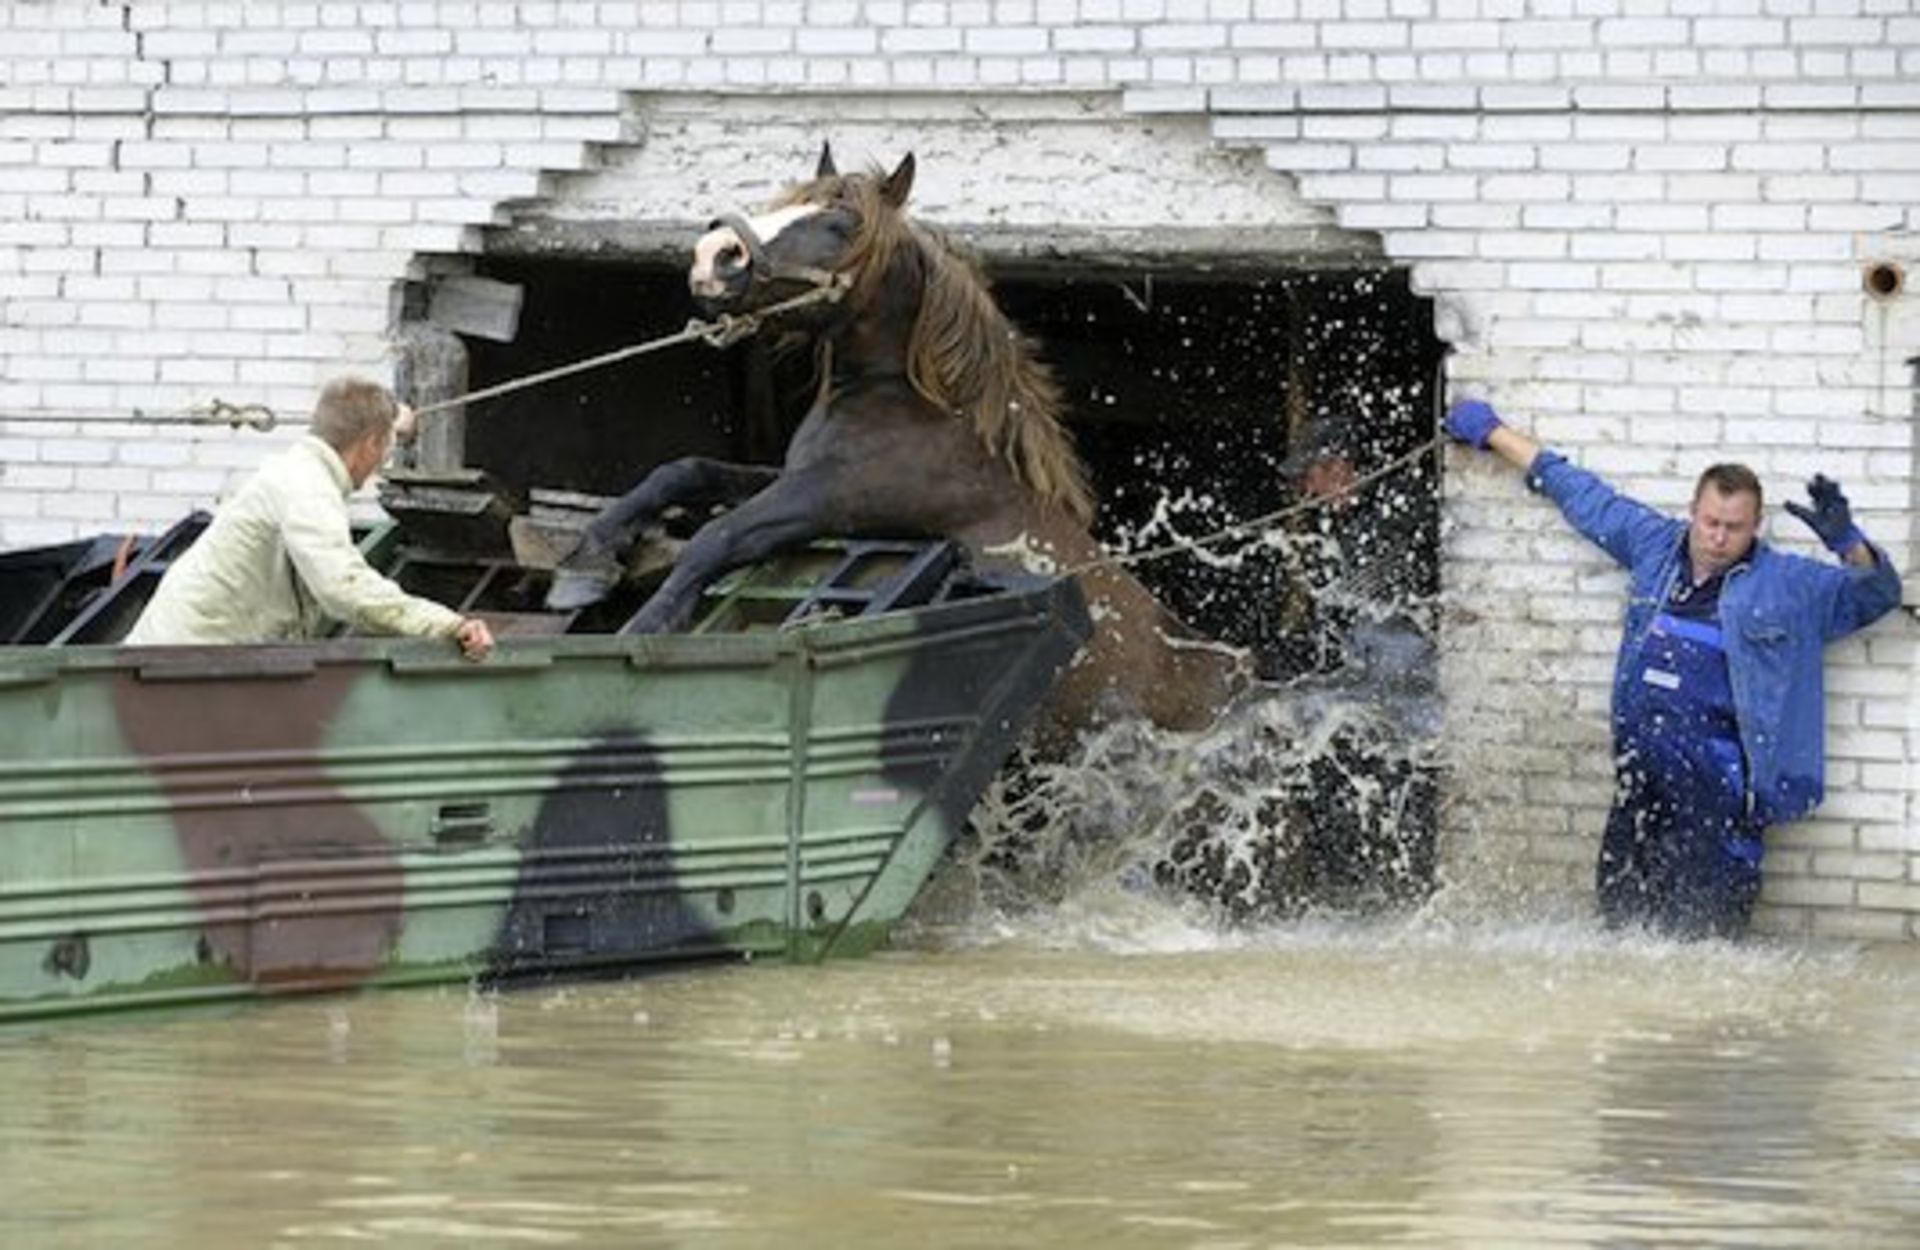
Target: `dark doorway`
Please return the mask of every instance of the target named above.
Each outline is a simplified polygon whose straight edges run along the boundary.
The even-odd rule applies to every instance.
[[[1305,498],[1331,461],[1362,477],[1411,452],[1432,435],[1433,386],[1441,349],[1431,330],[1431,309],[1395,271],[1361,270],[1213,274],[1137,268],[1107,272],[999,272],[995,286],[1002,304],[1053,366],[1069,398],[1072,423],[1101,500],[1101,536],[1120,546],[1150,546],[1248,521]],[[809,361],[765,340],[752,340],[722,352],[699,344],[677,347],[475,406],[467,429],[468,462],[513,486],[617,494],[662,460],[693,453],[774,464],[810,399]],[[1341,605],[1425,603],[1437,591],[1438,527],[1436,469],[1423,459],[1356,491],[1347,500],[1284,520],[1278,544],[1226,543],[1227,565],[1183,555],[1142,565],[1138,572],[1162,599],[1201,630],[1256,650],[1266,676],[1283,677],[1338,667]],[[493,258],[483,273],[525,288],[519,335],[511,344],[470,340],[473,386],[483,386],[679,330],[693,313],[679,266],[531,258]]]
[[[728,355],[695,344],[652,353],[471,406],[467,424],[467,462],[518,489],[541,487],[611,495],[624,491],[654,465],[685,454],[737,457],[741,433],[734,382],[739,370]],[[682,271],[670,266],[499,259],[485,265],[482,275],[522,286],[524,297],[516,339],[508,344],[468,338],[472,386],[475,390],[681,330],[692,312]]]

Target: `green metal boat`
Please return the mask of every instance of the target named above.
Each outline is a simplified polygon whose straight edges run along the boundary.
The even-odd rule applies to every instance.
[[[444,643],[351,637],[293,646],[135,649],[110,645],[133,615],[112,590],[150,580],[192,535],[0,555],[0,707],[0,1020],[375,985],[629,971],[658,962],[708,957],[807,960],[864,952],[884,941],[1091,626],[1071,581],[983,581],[941,544],[856,544],[819,548],[746,570],[718,588],[694,633],[648,638],[497,613],[503,643],[485,664],[464,663]],[[511,559],[407,558],[384,530],[364,544],[406,583],[477,611],[517,572]]]

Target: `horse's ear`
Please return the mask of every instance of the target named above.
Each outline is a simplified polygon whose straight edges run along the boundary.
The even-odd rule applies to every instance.
[[[830,142],[824,140],[821,150],[814,177],[822,179],[836,176],[838,171],[835,165],[831,151]]]
[[[887,177],[882,187],[883,200],[895,208],[900,208],[905,204],[913,182],[915,171],[915,157],[910,151]]]

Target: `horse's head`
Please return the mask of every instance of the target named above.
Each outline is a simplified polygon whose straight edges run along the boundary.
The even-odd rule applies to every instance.
[[[751,219],[730,215],[717,219],[696,244],[689,276],[690,290],[705,315],[748,312],[830,282],[858,285],[898,231],[884,228],[889,222],[905,229],[900,213],[914,178],[915,161],[909,153],[891,173],[867,172],[842,175],[835,169],[830,150],[824,147],[814,178],[790,188],[767,211]]]

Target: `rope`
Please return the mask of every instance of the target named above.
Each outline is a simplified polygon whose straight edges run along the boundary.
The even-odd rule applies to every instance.
[[[216,398],[204,404],[178,410],[170,414],[149,413],[136,408],[130,416],[32,413],[0,413],[0,422],[11,424],[85,424],[128,423],[146,425],[227,425],[237,430],[244,427],[267,433],[276,427],[278,418],[270,407],[256,403],[238,405]]]
[[[1100,568],[1131,566],[1208,547],[1231,538],[1241,537],[1265,530],[1284,520],[1328,505],[1332,500],[1310,497],[1256,517],[1194,538],[1178,540],[1158,547],[1130,553],[1117,553],[1067,567],[1062,575],[1075,576]],[[1339,494],[1349,495],[1396,472],[1443,445],[1446,440],[1440,436],[1435,436],[1367,474],[1358,477]]]
[[[416,408],[418,416],[501,396],[684,343],[700,341],[722,349],[756,333],[765,318],[818,302],[839,300],[847,290],[843,282],[830,282],[746,315],[723,315],[712,321],[692,320],[680,331]],[[28,414],[0,413],[0,421],[12,424],[134,423],[145,425],[225,425],[268,432],[277,427],[278,417],[268,405],[254,403],[237,405],[218,399],[170,414],[150,414],[136,408],[130,416],[32,413]]]
[[[679,333],[632,345],[416,408],[416,417],[474,402],[479,402],[681,344],[698,340],[721,349],[756,333],[765,318],[816,302],[837,300],[845,293],[844,285],[823,285],[751,313],[735,316],[724,314],[710,323],[691,319]]]

